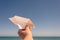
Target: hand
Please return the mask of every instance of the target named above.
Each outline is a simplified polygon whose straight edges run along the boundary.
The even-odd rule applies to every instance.
[[[23,38],[21,39],[24,40],[32,40],[32,37],[31,28],[28,27],[30,26],[26,26],[26,28],[24,29],[19,29],[18,32],[19,37]]]

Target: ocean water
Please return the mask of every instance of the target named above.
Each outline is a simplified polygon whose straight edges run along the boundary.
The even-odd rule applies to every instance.
[[[34,40],[60,40],[60,37],[33,37]],[[22,40],[18,37],[0,37],[0,40]]]

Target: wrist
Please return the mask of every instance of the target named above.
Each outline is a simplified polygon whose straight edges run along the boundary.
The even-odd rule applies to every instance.
[[[31,36],[27,36],[22,40],[33,40],[33,37]]]

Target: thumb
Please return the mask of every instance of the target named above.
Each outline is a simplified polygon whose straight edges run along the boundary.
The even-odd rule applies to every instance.
[[[28,27],[27,25],[26,30],[29,30],[29,26]]]
[[[26,35],[27,34],[30,34],[31,32],[29,28],[29,26],[27,26],[25,30]]]

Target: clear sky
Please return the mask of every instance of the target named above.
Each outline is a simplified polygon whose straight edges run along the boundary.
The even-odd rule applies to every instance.
[[[34,28],[32,32],[34,36],[60,36],[60,0],[0,0],[0,36],[17,36],[18,27],[13,24],[8,18],[12,17],[12,16],[16,15],[29,18],[32,20],[35,25],[36,28],[35,29]]]

